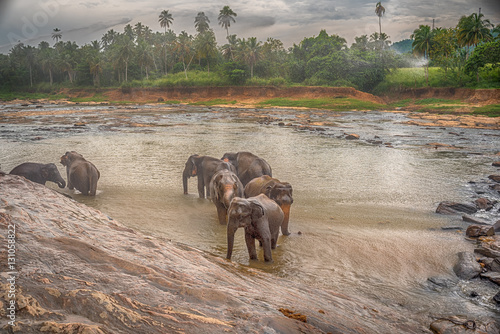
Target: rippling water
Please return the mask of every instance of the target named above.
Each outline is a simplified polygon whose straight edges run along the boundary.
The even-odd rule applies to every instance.
[[[463,284],[443,291],[430,288],[426,278],[433,276],[454,278],[452,268],[457,251],[473,250],[473,245],[465,241],[462,232],[440,230],[444,225],[466,226],[460,221],[433,213],[438,203],[443,200],[468,201],[471,194],[466,182],[476,181],[494,172],[491,166],[494,150],[500,142],[491,130],[429,128],[403,125],[405,114],[351,112],[341,114],[303,113],[312,120],[327,120],[334,124],[323,131],[299,131],[291,127],[258,124],[255,118],[242,117],[242,110],[193,108],[185,110],[180,107],[162,108],[144,106],[131,108],[94,107],[83,114],[68,106],[64,115],[30,115],[25,122],[4,121],[0,130],[0,165],[5,172],[23,162],[56,162],[65,179],[65,172],[58,159],[68,150],[75,150],[94,163],[101,172],[97,197],[91,198],[73,194],[75,199],[96,208],[127,225],[153,235],[160,235],[224,257],[226,252],[226,227],[218,224],[215,207],[211,202],[197,197],[196,179],[190,179],[188,196],[182,194],[182,171],[188,156],[195,153],[220,157],[226,152],[250,151],[266,159],[273,168],[273,176],[293,184],[294,196],[290,224],[292,236],[280,237],[272,265],[259,261],[249,263],[242,229],[237,233],[233,261],[274,273],[282,277],[373,299],[398,308],[403,307],[424,318],[431,314],[499,314],[486,303],[463,298],[469,288]],[[368,144],[365,140],[349,141],[338,137],[344,133],[359,133],[362,139],[376,138],[393,146]],[[430,148],[424,144],[438,141],[461,146],[458,150]],[[283,122],[294,122],[302,118],[272,110]],[[79,121],[88,123],[85,127],[72,126]]]

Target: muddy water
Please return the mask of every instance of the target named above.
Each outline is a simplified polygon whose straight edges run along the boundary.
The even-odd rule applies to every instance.
[[[405,114],[354,112],[335,114],[308,111],[289,113],[277,110],[266,111],[279,119],[266,125],[256,122],[262,118],[258,111],[174,106],[166,107],[143,106],[122,108],[97,107],[91,108],[46,106],[43,113],[28,113],[26,117],[2,118],[0,126],[0,163],[2,170],[8,171],[22,162],[55,162],[66,177],[58,158],[69,150],[78,151],[97,166],[101,173],[97,197],[89,198],[64,190],[77,200],[98,209],[124,224],[153,235],[158,235],[199,248],[220,257],[226,254],[226,228],[218,224],[215,207],[209,200],[197,198],[196,179],[189,179],[189,195],[182,195],[182,170],[188,156],[195,153],[220,157],[226,152],[250,151],[266,159],[273,166],[273,176],[293,184],[294,194],[290,223],[292,235],[280,238],[273,254],[275,262],[269,265],[261,261],[249,262],[242,230],[237,233],[233,261],[261,269],[289,279],[367,298],[375,303],[381,303],[410,311],[427,323],[432,315],[462,314],[498,316],[498,311],[487,300],[496,293],[494,286],[473,286],[464,283],[439,289],[427,282],[428,277],[454,278],[452,268],[457,252],[473,249],[473,245],[463,240],[463,232],[440,229],[446,226],[465,226],[461,221],[433,213],[440,200],[468,201],[473,190],[466,184],[495,172],[491,164],[500,142],[493,130],[429,128],[404,125]],[[296,127],[277,126],[278,121],[297,124],[304,119],[327,122],[322,131],[298,131]],[[425,145],[436,141],[460,147],[451,149],[430,147]],[[340,138],[342,133],[359,133],[362,140],[350,141]],[[14,109],[19,116],[28,109],[10,105],[1,111],[5,115]],[[479,290],[484,297],[474,299],[466,297],[471,289]],[[375,139],[392,145],[371,144],[362,139]],[[73,126],[84,121],[85,126]]]

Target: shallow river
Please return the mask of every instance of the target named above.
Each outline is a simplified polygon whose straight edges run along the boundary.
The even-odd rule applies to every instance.
[[[499,311],[487,300],[499,290],[492,285],[478,286],[463,282],[448,288],[438,288],[427,281],[429,277],[455,278],[452,268],[458,252],[473,249],[473,245],[464,240],[463,232],[441,229],[447,226],[467,226],[456,217],[438,215],[434,213],[438,203],[445,200],[468,202],[474,190],[468,181],[478,181],[496,171],[491,165],[500,142],[495,130],[429,128],[403,124],[407,116],[401,113],[355,112],[329,114],[311,111],[289,113],[276,110],[265,111],[278,118],[267,124],[261,124],[259,114],[254,110],[169,106],[106,107],[44,106],[38,113],[32,107],[12,106],[0,107],[0,115],[12,110],[33,112],[25,118],[3,119],[0,124],[0,167],[7,172],[22,162],[55,162],[64,178],[66,174],[58,159],[67,151],[75,150],[94,163],[101,172],[96,198],[89,198],[64,190],[77,200],[98,209],[124,224],[154,236],[159,235],[209,252],[219,257],[226,257],[226,229],[218,223],[215,206],[208,200],[198,198],[195,179],[189,180],[189,195],[182,195],[182,169],[190,154],[208,155],[220,158],[226,152],[250,151],[267,160],[273,168],[273,177],[293,184],[294,196],[290,221],[291,236],[280,236],[277,249],[273,252],[274,264],[264,263],[262,252],[258,261],[249,263],[242,229],[237,232],[233,261],[270,272],[285,278],[358,296],[406,310],[425,321],[431,316],[462,314],[499,316]],[[278,122],[297,123],[304,119],[329,122],[322,131],[299,131],[296,127],[278,126]],[[453,144],[461,149],[435,148],[426,144],[434,142]],[[343,133],[358,133],[362,140],[353,141],[341,138]],[[482,298],[467,298],[471,290],[479,290]],[[375,139],[392,145],[367,143],[366,139]],[[57,191],[57,185],[46,183]],[[73,126],[84,121],[85,126]]]

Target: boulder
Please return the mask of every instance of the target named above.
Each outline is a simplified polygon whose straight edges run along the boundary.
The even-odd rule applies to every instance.
[[[478,198],[475,202],[476,205],[478,209],[488,211],[492,209],[493,207],[497,202],[495,201],[490,201],[489,199],[485,198]]]
[[[490,280],[492,282],[498,284],[496,285],[500,285],[500,272],[495,272],[492,271],[483,273],[480,274],[481,278],[486,278]]]
[[[478,277],[482,270],[482,266],[478,263],[474,254],[469,252],[459,252],[458,255],[458,260],[454,265],[453,269],[456,275],[461,279],[465,280],[469,280]]]
[[[357,140],[361,137],[357,134],[349,134],[345,136],[345,139],[350,140]]]
[[[436,210],[436,213],[445,214],[454,214],[463,213],[472,214],[477,212],[477,208],[475,206],[471,205],[447,201],[442,201],[438,206]]]
[[[467,228],[466,232],[466,236],[474,238],[482,236],[491,236],[495,234],[493,226],[488,226],[484,225],[478,226],[480,225],[471,225]]]
[[[490,175],[488,178],[498,183],[500,183],[500,175]]]

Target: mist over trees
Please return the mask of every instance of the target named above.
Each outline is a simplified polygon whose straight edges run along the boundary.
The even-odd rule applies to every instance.
[[[307,37],[286,50],[281,41],[270,37],[265,41],[260,41],[255,37],[240,37],[229,32],[231,24],[237,24],[237,14],[228,6],[224,6],[217,17],[218,29],[226,30],[227,37],[223,43],[217,43],[210,19],[202,11],[192,16],[196,34],[192,36],[185,31],[175,32],[174,13],[164,9],[159,15],[158,27],[162,31],[155,31],[139,22],[134,25],[127,24],[121,33],[110,29],[99,39],[79,47],[75,42],[64,40],[64,32],[55,27],[52,34],[52,45],[46,40],[35,47],[19,43],[12,48],[8,55],[0,54],[0,89],[10,91],[16,90],[49,91],[63,87],[115,87],[153,82],[181,72],[186,79],[195,71],[207,73],[215,81],[207,84],[224,85],[256,84],[259,79],[268,84],[347,86],[371,92],[390,70],[400,67],[409,67],[410,61],[417,56],[425,58],[427,66],[437,66],[457,76],[460,85],[465,76],[474,76],[479,80],[479,71],[497,66],[499,62],[497,54],[488,50],[499,50],[498,25],[496,29],[483,15],[474,13],[459,19],[456,28],[432,28],[421,24],[411,36],[412,40],[405,40],[391,45],[390,37],[382,32],[381,19],[386,10],[379,1],[375,10],[379,23],[379,32],[356,37],[350,48],[343,37],[321,30],[317,36]]]

